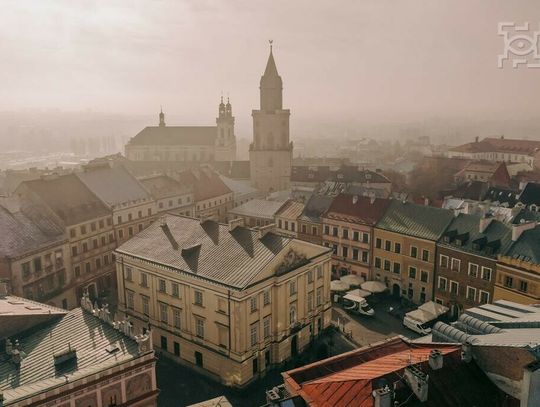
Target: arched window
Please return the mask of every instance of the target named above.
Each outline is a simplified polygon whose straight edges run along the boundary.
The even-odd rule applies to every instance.
[[[293,305],[290,307],[289,314],[290,325],[292,325],[296,323],[296,307],[297,306]]]

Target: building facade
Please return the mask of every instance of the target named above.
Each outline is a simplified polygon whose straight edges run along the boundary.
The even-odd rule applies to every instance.
[[[312,195],[306,204],[301,214],[298,218],[298,239],[310,242],[315,244],[322,245],[323,241],[322,239],[323,227],[322,217],[324,213],[329,207],[333,199],[332,197],[324,195]]]
[[[270,232],[188,218],[166,214],[161,224],[156,223],[117,249],[117,263],[120,298],[119,309],[127,314],[136,327],[151,327],[156,346],[169,357],[230,386],[244,386],[303,350],[318,334],[330,324],[330,290],[329,250],[304,242],[279,236]]]
[[[216,120],[216,126],[166,126],[164,111],[159,113],[159,125],[146,127],[134,137],[129,140],[125,147],[125,154],[128,160],[137,161],[206,162],[221,161],[234,161],[236,157],[236,138],[234,132],[234,118],[232,114],[232,106],[228,100],[225,105],[222,98],[218,110],[218,116]]]
[[[275,217],[276,232],[282,235],[290,237],[297,238],[299,229],[298,224],[298,218],[302,213],[304,209],[305,204],[290,199],[276,212]]]
[[[277,191],[286,190],[290,188],[293,143],[289,141],[289,124],[290,110],[283,108],[282,95],[283,87],[282,80],[278,73],[271,48],[265,71],[260,81],[260,110],[252,110],[253,122],[253,141],[250,146],[249,153],[251,182],[253,187],[266,194]]]
[[[254,199],[234,208],[229,211],[229,219],[243,219],[243,223],[245,226],[252,227],[266,226],[274,223],[276,212],[285,205],[285,201],[274,201],[262,199]]]
[[[180,184],[179,182],[166,175],[156,175],[138,179],[141,183],[150,193],[155,200],[158,213],[172,212],[186,216],[195,216],[195,202],[193,189],[189,186]]]
[[[497,257],[500,253],[504,253],[512,243],[511,237],[512,233],[509,226],[489,216],[479,216],[460,213],[452,221],[437,244],[436,275],[435,288],[435,301],[449,307],[451,315],[458,317],[465,309],[492,302],[495,282]]]
[[[433,288],[435,273],[436,243],[445,231],[453,217],[452,212],[432,207],[392,200],[386,212],[377,224],[374,233],[374,245],[373,254],[374,258],[373,271],[373,277],[377,280],[384,281],[395,297],[403,297],[417,304],[423,303],[433,299]]]
[[[323,216],[323,232],[322,237],[323,245],[332,249],[332,267],[333,275],[338,276],[349,274],[356,274],[367,280],[372,278],[371,271],[373,244],[373,228],[388,208],[390,201],[386,199],[375,198],[346,194],[341,194],[334,198],[330,206]]]

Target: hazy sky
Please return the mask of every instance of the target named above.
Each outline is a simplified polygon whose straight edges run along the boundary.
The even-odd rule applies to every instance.
[[[214,122],[220,92],[229,93],[237,120],[248,123],[252,109],[258,106],[258,84],[268,56],[268,39],[273,38],[275,59],[285,87],[284,102],[298,118],[318,120],[401,118],[419,119],[436,116],[471,116],[508,117],[537,116],[540,103],[540,69],[497,69],[497,55],[502,52],[503,40],[496,34],[499,21],[530,21],[535,28],[540,20],[539,1],[473,0],[273,1],[203,1],[112,0],[94,1],[2,0],[0,16],[0,110],[29,108],[90,109],[103,112],[137,114],[157,113],[159,106],[185,124]]]

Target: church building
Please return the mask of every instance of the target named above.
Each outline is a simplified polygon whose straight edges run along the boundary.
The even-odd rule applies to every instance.
[[[216,122],[216,126],[167,126],[165,122],[165,116],[162,110],[159,115],[159,125],[146,127],[135,136],[130,139],[125,147],[126,158],[133,161],[166,161],[197,162],[234,161],[236,157],[236,138],[234,132],[234,117],[232,113],[232,107],[229,101],[225,104],[222,97]]]
[[[293,144],[289,140],[289,125],[290,109],[283,109],[282,94],[283,89],[282,80],[278,73],[272,51],[272,46],[270,42],[270,52],[265,71],[260,81],[260,110],[252,110],[253,124],[253,141],[250,146],[249,156],[250,160],[250,174],[252,186],[265,193],[290,189]]]

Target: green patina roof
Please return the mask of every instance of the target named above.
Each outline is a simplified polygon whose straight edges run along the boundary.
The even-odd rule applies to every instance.
[[[506,253],[507,256],[532,263],[540,264],[540,226],[536,226],[535,228],[524,231],[515,243],[510,248]]]
[[[386,212],[377,224],[377,228],[407,235],[428,240],[437,241],[453,219],[453,212],[446,210],[412,203],[393,200]]]
[[[493,219],[482,234],[480,231],[480,224],[481,216],[477,215],[464,214],[460,214],[453,219],[439,243],[444,246],[452,247],[456,247],[462,250],[488,257],[496,258],[497,254],[506,252],[512,243],[511,236],[512,236],[511,227],[499,221]],[[453,236],[452,240],[449,242],[444,239],[445,236]],[[491,252],[486,251],[486,245],[493,248]],[[475,242],[481,244],[475,246]],[[500,244],[495,243],[499,240]]]

